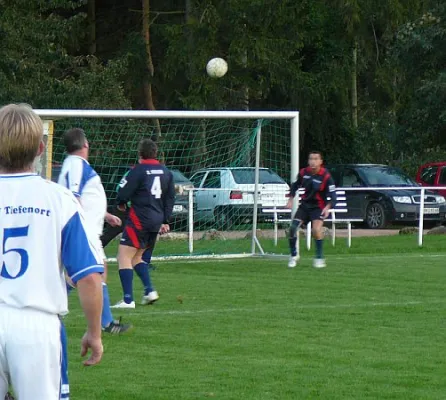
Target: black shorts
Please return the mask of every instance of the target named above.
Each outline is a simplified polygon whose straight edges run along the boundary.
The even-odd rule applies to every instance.
[[[109,206],[107,211],[112,214],[120,218],[122,222],[122,226],[112,226],[107,223],[104,224],[104,228],[101,237],[102,246],[105,248],[110,242],[123,232],[125,220],[128,218],[128,211],[122,211],[113,206]]]
[[[317,220],[324,220],[324,217],[322,215],[322,209],[318,207],[314,207],[308,206],[304,204],[301,204],[295,214],[294,219],[302,221],[305,224]]]
[[[158,234],[158,232],[150,232],[146,230],[142,229],[137,229],[131,221],[127,221],[121,237],[120,244],[136,248],[137,249],[149,249],[153,250],[155,246]]]

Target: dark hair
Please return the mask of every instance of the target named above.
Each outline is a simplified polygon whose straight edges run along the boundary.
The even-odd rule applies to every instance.
[[[76,151],[80,150],[84,147],[87,140],[84,130],[80,128],[73,128],[66,131],[63,136],[63,140],[67,153],[72,153]]]
[[[313,154],[315,155],[319,155],[322,160],[323,158],[323,156],[321,152],[319,151],[313,150],[315,151],[310,151],[309,154],[309,156]]]
[[[157,158],[158,148],[155,142],[150,139],[142,139],[139,143],[138,147],[138,151],[139,155],[142,159],[153,159]]]

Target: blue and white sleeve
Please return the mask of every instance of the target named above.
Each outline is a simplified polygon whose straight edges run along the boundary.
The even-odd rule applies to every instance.
[[[68,189],[77,197],[81,196],[84,184],[84,177],[85,173],[84,168],[84,162],[79,158],[75,158],[71,160],[69,165],[69,169],[65,177],[66,181],[65,184]]]
[[[103,262],[100,256],[89,241],[82,222],[79,213],[75,212],[65,225],[62,231],[61,258],[69,277],[75,284],[81,279],[93,273],[103,273],[104,269]]]

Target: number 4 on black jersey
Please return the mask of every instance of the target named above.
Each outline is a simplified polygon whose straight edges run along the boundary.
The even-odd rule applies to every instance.
[[[167,224],[171,216],[175,200],[175,191],[173,177],[172,173],[164,166],[154,159],[142,160],[122,180],[117,195],[117,199],[118,205],[123,205],[131,201],[131,206],[126,226],[127,235],[137,241],[139,231],[149,232],[153,233],[158,232],[162,224]],[[137,243],[132,240],[135,248],[144,248],[144,243]]]

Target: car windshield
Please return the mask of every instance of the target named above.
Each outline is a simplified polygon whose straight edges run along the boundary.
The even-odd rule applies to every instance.
[[[178,170],[171,170],[171,171],[173,175],[174,182],[177,183],[192,184],[192,182],[188,179]]]
[[[233,175],[234,179],[237,184],[255,184],[255,168],[248,168],[246,169],[235,169],[231,171]],[[286,182],[271,170],[267,169],[259,169],[259,184],[283,184]]]
[[[414,180],[413,180],[397,168],[382,166],[375,166],[371,167],[362,167],[361,170],[368,186],[378,186],[383,187],[390,186],[417,186]]]

